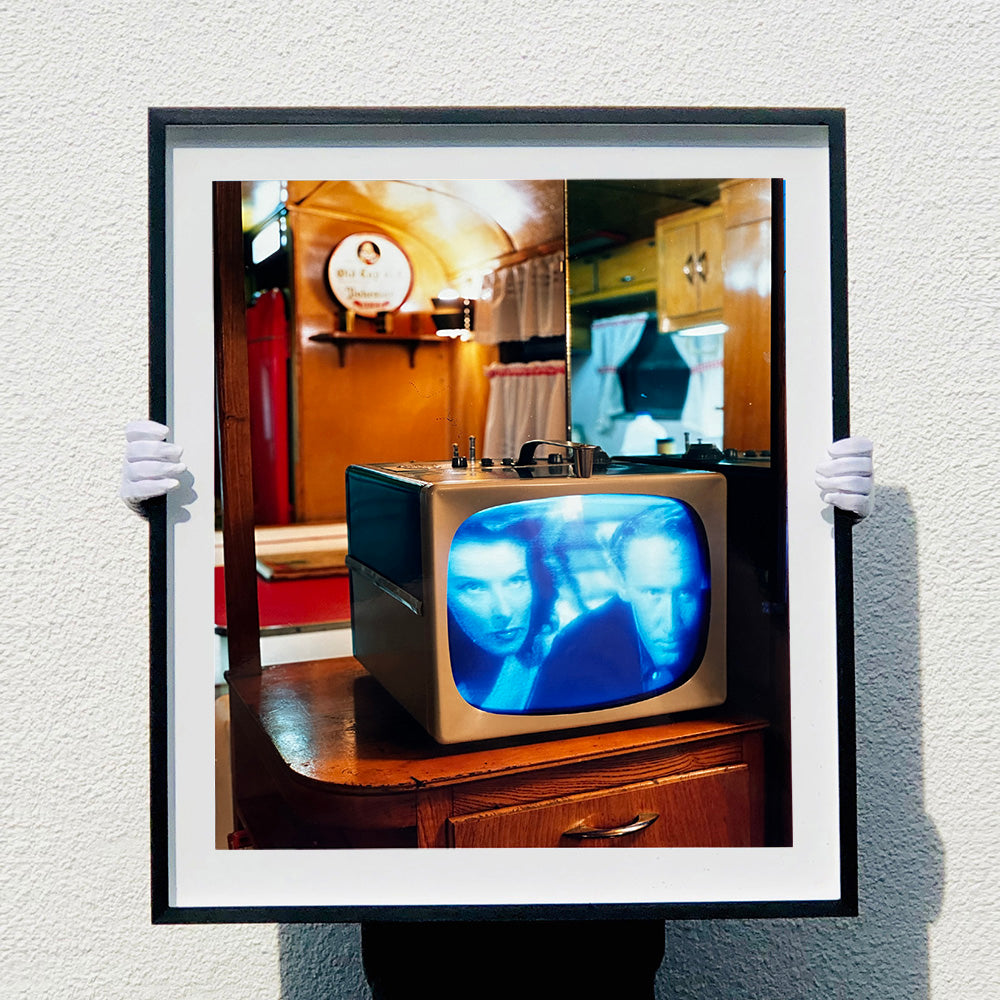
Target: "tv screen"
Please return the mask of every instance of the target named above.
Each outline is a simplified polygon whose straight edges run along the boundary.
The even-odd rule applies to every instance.
[[[710,559],[704,526],[695,510],[683,501],[662,496],[598,493],[538,498],[486,507],[468,516],[453,535],[448,557],[447,600],[449,653],[452,675],[458,692],[472,707],[497,714],[560,714],[615,707],[650,698],[683,684],[697,669],[705,652],[711,611]]]

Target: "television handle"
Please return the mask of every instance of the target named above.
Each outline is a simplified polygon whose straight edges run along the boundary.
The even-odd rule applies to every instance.
[[[545,444],[569,450],[572,456],[572,466],[574,475],[579,478],[590,478],[593,473],[596,459],[600,462],[607,463],[607,455],[599,447],[576,442],[540,439],[526,441],[520,448],[515,467],[526,467],[535,465],[534,453],[538,445]]]

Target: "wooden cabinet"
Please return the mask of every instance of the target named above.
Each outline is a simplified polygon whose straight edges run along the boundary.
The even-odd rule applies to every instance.
[[[706,847],[751,846],[750,774],[748,764],[735,765],[691,772],[605,790],[455,816],[447,820],[449,845],[456,847]]]
[[[571,260],[569,265],[571,305],[575,306],[655,292],[657,284],[657,258],[656,243],[654,239],[643,239],[599,253]]]
[[[258,848],[287,847],[758,846],[764,843],[763,719],[717,710],[649,720],[627,727],[590,729],[526,740],[510,739],[447,747],[437,745],[353,658],[274,666],[255,676],[230,679],[236,815]],[[639,816],[646,825],[632,833],[610,837],[574,837],[581,825],[603,831],[630,825]]]
[[[721,206],[715,204],[704,208],[695,209],[659,219],[656,225],[656,242],[658,265],[657,308],[659,316],[659,328],[664,331],[689,325],[693,322],[718,318],[723,305],[723,263],[725,236]]]
[[[569,292],[571,299],[574,303],[593,295],[598,291],[597,263],[596,259],[592,257],[574,259],[569,262]]]

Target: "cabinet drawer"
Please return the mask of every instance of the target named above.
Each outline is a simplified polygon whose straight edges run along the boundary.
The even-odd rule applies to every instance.
[[[751,840],[749,767],[745,763],[601,790],[450,818],[447,823],[449,844],[455,847],[703,847],[750,846]],[[657,814],[657,819],[640,831],[606,839],[579,839],[565,834],[575,826],[603,829],[617,828],[631,823],[639,814]]]
[[[575,260],[569,261],[569,291],[571,296],[576,297],[592,294],[597,291],[596,272],[596,262],[591,258]]]
[[[571,302],[578,304],[617,299],[654,292],[657,280],[657,261],[655,240],[646,239],[621,246],[602,253],[570,261],[569,274]]]
[[[598,283],[600,292],[626,294],[648,287],[655,288],[657,277],[656,241],[643,240],[621,247],[606,257],[598,260]]]

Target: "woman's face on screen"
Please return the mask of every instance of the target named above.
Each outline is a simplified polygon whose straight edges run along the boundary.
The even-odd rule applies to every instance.
[[[474,643],[492,655],[509,656],[521,649],[528,637],[532,610],[533,592],[526,547],[522,544],[505,540],[459,542],[453,546],[449,559],[448,606],[457,623]]]

